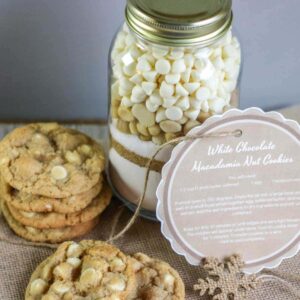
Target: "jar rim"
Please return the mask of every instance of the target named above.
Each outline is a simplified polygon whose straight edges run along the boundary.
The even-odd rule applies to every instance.
[[[164,45],[177,47],[184,46],[191,46],[195,45],[206,46],[216,41],[226,34],[230,28],[233,20],[232,5],[232,0],[183,0],[127,0],[127,4],[125,14],[127,26],[140,38],[149,42]]]

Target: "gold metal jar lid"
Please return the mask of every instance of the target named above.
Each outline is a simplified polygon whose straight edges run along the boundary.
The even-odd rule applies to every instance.
[[[232,23],[232,0],[127,0],[126,15],[126,21],[130,29],[134,32],[141,38],[149,42],[163,45],[174,46],[180,46],[207,45],[212,43],[224,35],[228,30]]]

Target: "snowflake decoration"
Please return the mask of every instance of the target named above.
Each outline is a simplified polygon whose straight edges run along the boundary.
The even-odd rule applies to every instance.
[[[203,268],[207,273],[207,277],[204,279],[198,279],[198,284],[194,285],[194,290],[199,291],[201,296],[203,296],[207,293],[212,300],[239,300],[246,299],[247,292],[256,289],[259,283],[255,275],[246,276],[241,270],[244,265],[242,261],[240,256],[235,255],[225,260],[223,264],[216,258],[205,258],[203,262]]]

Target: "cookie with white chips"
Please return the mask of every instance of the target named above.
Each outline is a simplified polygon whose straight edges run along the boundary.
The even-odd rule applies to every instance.
[[[101,148],[97,143],[87,136],[75,130],[66,128],[54,123],[35,123],[14,130],[5,137],[0,146],[0,170],[4,181],[16,189],[26,193],[40,195],[45,197],[60,198],[71,197],[90,190],[101,180],[101,173],[104,169],[105,163],[104,154]]]
[[[136,279],[136,288],[130,299],[135,300],[155,300],[159,299],[168,300],[185,300],[185,289],[184,284],[182,280],[177,271],[172,268],[169,264],[160,260],[151,258],[146,255],[142,253],[137,253],[132,256],[134,263],[134,268]]]
[[[58,299],[71,300],[87,299],[118,300],[126,300],[136,285],[132,262],[130,258],[124,255],[120,250],[113,246],[100,241],[81,241],[80,243],[68,242],[62,244],[55,253],[39,265],[32,275],[28,286],[26,290],[25,300],[54,300]]]

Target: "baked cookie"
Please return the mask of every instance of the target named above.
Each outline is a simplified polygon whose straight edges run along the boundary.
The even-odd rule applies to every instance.
[[[1,195],[9,205],[10,207],[27,212],[33,212],[42,213],[51,212],[63,214],[67,214],[74,213],[80,211],[88,206],[97,195],[98,195],[102,188],[103,182],[103,175],[100,176],[100,181],[88,191],[86,192],[75,195],[68,198],[52,198],[36,195],[30,194],[25,192],[19,191],[10,186],[9,184],[5,183],[3,179],[0,187]]]
[[[9,211],[13,218],[15,219],[23,225],[41,229],[54,228],[59,228],[67,226],[72,226],[76,225],[80,223],[85,223],[95,218],[104,211],[104,210],[109,204],[111,199],[112,193],[110,188],[106,183],[102,189],[100,193],[86,208],[81,211],[70,214],[46,213],[40,213],[21,211],[18,210],[8,203],[7,204]]]
[[[132,256],[134,262],[134,269],[136,276],[137,281],[137,285],[134,293],[130,299],[141,300],[155,300],[159,299],[164,300],[185,300],[185,289],[184,284],[181,278],[177,272],[170,265],[165,262],[155,259],[153,259],[142,253],[138,253]]]
[[[92,300],[96,299],[109,300],[125,300],[132,291],[135,286],[135,277],[133,272],[131,259],[123,254],[120,250],[109,244],[99,241],[81,241],[80,243],[68,242],[61,244],[55,253],[39,265],[32,275],[25,294],[25,300],[44,300],[55,299],[74,300],[85,299]]]
[[[83,235],[87,233],[93,229],[97,223],[98,219],[96,218],[87,222],[78,224],[78,225],[56,229],[43,229],[43,230],[23,225],[12,217],[6,205],[5,201],[1,200],[1,206],[2,212],[9,226],[16,234],[25,239],[35,242],[42,242],[57,243],[75,238]]]
[[[16,129],[6,136],[1,143],[0,148],[0,158],[1,174],[6,182],[16,189],[27,193],[40,195],[53,198],[64,198],[68,197],[89,191],[100,179],[100,175],[104,168],[105,164],[104,154],[100,146],[90,138],[82,133],[72,129],[65,128],[55,123],[35,123]]]

